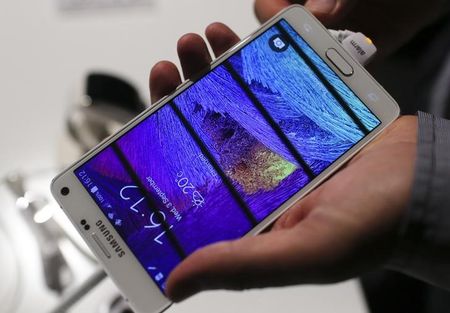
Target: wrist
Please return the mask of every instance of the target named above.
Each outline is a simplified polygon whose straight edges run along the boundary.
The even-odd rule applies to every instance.
[[[448,232],[450,225],[450,196],[448,190],[450,183],[450,139],[448,135],[450,131],[450,122],[419,111],[419,127],[417,157],[413,186],[410,200],[399,230],[397,243],[392,257],[387,266],[391,268],[431,282],[443,286],[445,282],[449,285],[447,263],[450,256],[450,236]]]

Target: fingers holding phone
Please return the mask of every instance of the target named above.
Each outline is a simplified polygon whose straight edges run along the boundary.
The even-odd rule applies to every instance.
[[[177,49],[184,77],[188,79],[208,67],[212,59],[207,48],[207,46],[203,38],[200,35],[189,33],[180,38],[177,45]],[[181,76],[175,64],[168,61],[161,61],[152,68],[150,76],[150,92],[152,102],[155,102],[164,96],[172,92],[181,82]],[[239,38],[229,27],[224,24],[218,22],[209,25],[205,31],[206,37],[216,57],[218,57],[238,42]]]

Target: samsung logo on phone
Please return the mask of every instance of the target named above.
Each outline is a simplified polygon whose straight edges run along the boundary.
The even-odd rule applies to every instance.
[[[102,234],[111,247],[113,248],[119,258],[123,257],[125,254],[125,252],[119,244],[114,238],[114,237],[103,222],[99,219],[96,223],[96,225],[98,229]]]
[[[353,47],[355,48],[356,52],[362,56],[363,56],[367,53],[366,52],[355,40],[351,40],[350,42]]]

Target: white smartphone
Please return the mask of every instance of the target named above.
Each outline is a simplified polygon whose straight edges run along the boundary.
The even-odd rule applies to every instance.
[[[269,225],[293,204],[321,183],[399,116],[399,107],[386,92],[342,47],[316,19],[301,6],[296,5],[286,9],[212,63],[210,69],[194,80],[185,82],[181,87],[127,124],[123,129],[103,142],[53,180],[52,193],[136,312],[160,312],[172,304],[164,293],[166,279],[174,268],[193,251],[212,243],[256,234]]]

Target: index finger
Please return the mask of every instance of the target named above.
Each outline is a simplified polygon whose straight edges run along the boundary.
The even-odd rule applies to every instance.
[[[229,27],[222,23],[217,22],[212,24],[211,24],[206,28],[205,33],[206,36],[216,57],[220,56],[222,54],[237,43],[240,41],[239,37]]]

